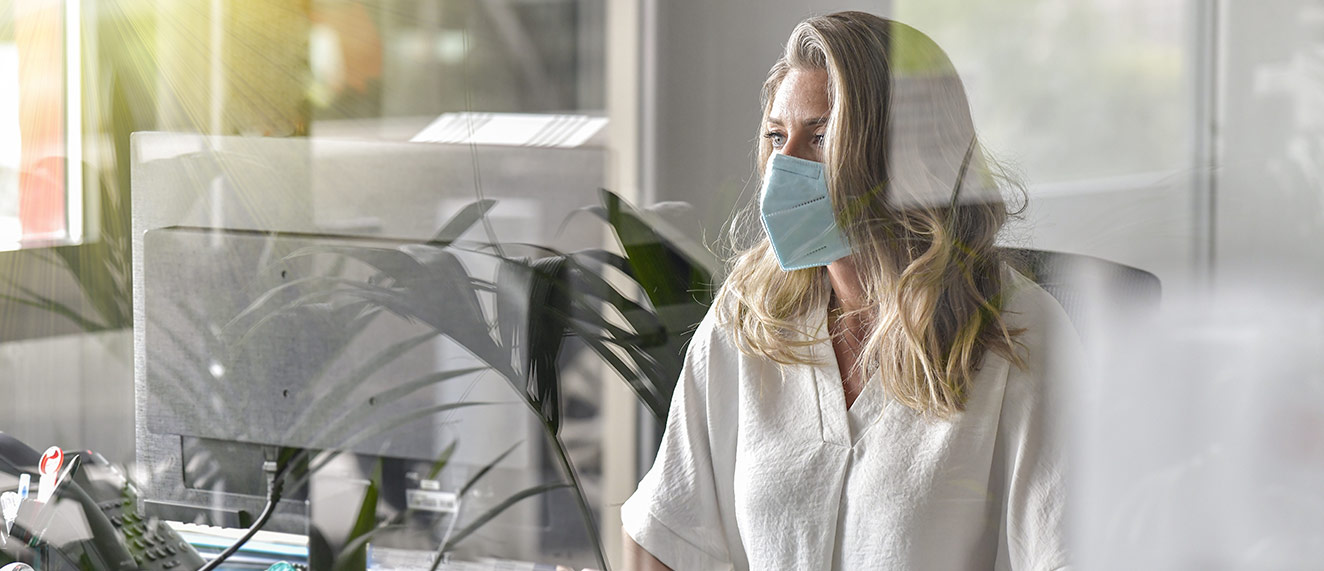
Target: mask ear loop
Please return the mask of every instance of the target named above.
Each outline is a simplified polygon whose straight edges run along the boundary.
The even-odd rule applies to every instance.
[[[976,137],[972,136],[971,141],[966,151],[953,188],[949,202],[949,223],[951,214],[955,210],[956,205],[969,164],[972,158],[976,143]]]
[[[954,185],[949,202],[945,225],[947,232],[954,233],[956,229],[955,226],[955,219],[957,211],[956,205],[967,171],[970,162],[974,152],[977,139],[972,135],[970,144],[966,151]],[[957,243],[958,247],[964,247]]]

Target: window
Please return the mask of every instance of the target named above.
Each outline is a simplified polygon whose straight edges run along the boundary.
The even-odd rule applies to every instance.
[[[500,2],[317,0],[312,3],[308,47],[312,80],[310,92],[312,136],[361,137],[406,140],[444,113],[471,112],[560,114],[569,113],[602,113],[604,106],[602,27],[606,4],[600,0],[524,0]]]
[[[0,249],[74,241],[81,237],[81,192],[68,193],[67,189],[81,189],[81,161],[78,112],[78,61],[67,54],[78,54],[78,0],[17,0],[0,6],[0,86],[0,140]]]
[[[1020,167],[1033,185],[1179,171],[1190,166],[1194,130],[1194,48],[1191,4],[1186,0],[1087,0],[1076,2],[1026,0],[1010,3],[1003,0],[896,0],[896,17],[926,32],[948,51],[967,85],[976,122],[986,144],[997,155]]]

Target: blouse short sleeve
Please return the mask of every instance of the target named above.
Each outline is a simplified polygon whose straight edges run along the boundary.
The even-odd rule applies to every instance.
[[[656,558],[673,569],[696,570],[724,570],[733,568],[726,541],[727,533],[720,508],[717,472],[725,472],[720,462],[714,463],[714,428],[719,430],[718,447],[725,448],[722,428],[713,426],[714,411],[708,377],[710,353],[714,332],[714,316],[711,311],[694,335],[672,399],[665,432],[655,463],[639,484],[636,491],[621,508],[623,526],[632,539]]]
[[[1020,283],[1014,316],[1036,316],[1035,323],[1028,323],[1018,340],[1025,349],[1026,366],[1008,377],[1004,390],[998,436],[1005,488],[1002,515],[1003,530],[999,547],[999,569],[1052,570],[1067,568],[1068,554],[1064,535],[1065,519],[1064,513],[1066,474],[1065,429],[1048,404],[1061,404],[1061,394],[1055,394],[1080,371],[1082,349],[1076,332],[1065,313],[1051,296],[1021,276],[1015,276]]]

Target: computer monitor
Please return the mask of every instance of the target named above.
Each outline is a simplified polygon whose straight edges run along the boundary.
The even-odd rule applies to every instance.
[[[288,494],[267,529],[305,534],[320,497],[353,504],[352,483],[378,478],[383,512],[401,508],[401,499],[424,478],[434,486],[457,488],[505,450],[514,450],[484,476],[465,509],[472,515],[514,493],[560,476],[547,471],[543,434],[502,376],[487,370],[457,373],[440,381],[438,374],[491,367],[452,336],[438,335],[434,325],[385,310],[363,317],[369,305],[330,292],[349,283],[370,289],[378,271],[357,252],[399,253],[431,239],[439,227],[479,201],[492,200],[486,219],[472,225],[459,244],[441,250],[456,260],[451,278],[476,290],[485,319],[494,316],[494,296],[481,285],[501,280],[490,244],[527,244],[566,250],[601,245],[603,226],[573,213],[596,202],[606,160],[601,150],[528,148],[221,137],[152,133],[135,135],[133,182],[136,419],[138,472],[149,512],[171,519],[240,528],[263,507],[266,485],[261,466],[278,448],[352,453],[313,478],[310,488]],[[492,523],[491,554],[530,559],[587,544],[584,538],[552,541],[578,513],[558,513],[564,490],[513,507]],[[425,296],[442,320],[473,322],[461,300]],[[449,463],[440,474],[421,477],[449,451]],[[452,403],[504,403],[446,408]]]

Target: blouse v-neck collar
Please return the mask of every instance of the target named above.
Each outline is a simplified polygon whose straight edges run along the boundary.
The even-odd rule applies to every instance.
[[[839,367],[827,333],[827,308],[823,307],[814,313],[817,324],[814,335],[821,340],[810,348],[816,364],[810,365],[817,393],[822,423],[823,439],[826,443],[851,448],[869,428],[882,416],[887,400],[876,377],[870,377],[864,384],[852,406],[846,407],[845,393]]]

